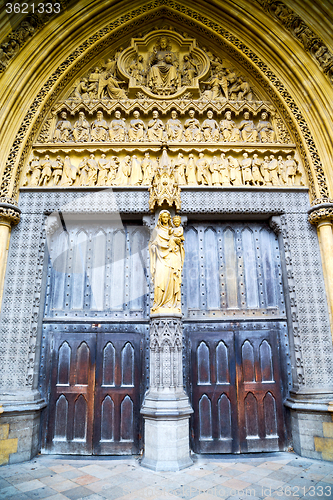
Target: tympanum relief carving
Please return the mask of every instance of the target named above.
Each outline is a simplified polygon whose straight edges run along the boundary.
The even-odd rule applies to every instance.
[[[150,186],[158,168],[161,175],[162,149],[167,147],[171,163],[169,167],[178,185],[200,186],[287,186],[304,185],[305,179],[297,149],[283,120],[270,102],[266,101],[248,75],[226,58],[199,44],[195,39],[171,29],[157,29],[139,38],[132,38],[127,47],[119,47],[79,77],[65,94],[63,99],[55,104],[45,121],[33,147],[22,184],[31,187]]]

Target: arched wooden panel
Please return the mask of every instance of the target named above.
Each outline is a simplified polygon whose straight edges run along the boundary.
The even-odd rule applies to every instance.
[[[146,256],[147,240],[143,227],[130,232],[130,287],[129,289],[130,309],[135,311],[137,310],[141,311],[144,307],[145,297],[148,289],[147,282]]]
[[[199,400],[199,431],[200,439],[203,440],[212,439],[212,414],[211,401],[205,393]]]
[[[121,385],[130,387],[134,386],[134,350],[132,345],[128,341],[123,348],[121,354]]]
[[[69,385],[70,369],[71,349],[68,343],[64,342],[60,347],[58,353],[58,358],[57,381],[57,385]]]
[[[261,344],[259,349],[260,361],[262,381],[264,382],[273,381],[274,379],[273,374],[272,355],[272,351],[271,347],[265,339]]]
[[[76,384],[83,385],[88,385],[88,380],[90,365],[90,353],[88,345],[83,341],[78,348],[77,351],[76,377]]]
[[[216,384],[224,384],[229,383],[229,368],[228,349],[224,342],[220,341],[216,348]]]
[[[126,249],[126,239],[124,231],[118,230],[114,232],[112,240],[112,261],[110,267],[111,276],[110,297],[110,310],[122,310],[125,302],[125,271]]]
[[[250,391],[245,398],[245,410],[246,432],[246,437],[257,437],[259,434],[258,410],[257,399]]]
[[[224,233],[224,248],[225,268],[226,288],[227,300],[227,304],[228,308],[238,308],[238,282],[237,263],[235,245],[235,235],[233,229],[227,228]]]
[[[83,395],[79,395],[74,404],[74,426],[73,439],[76,440],[85,441],[86,437],[87,423],[87,403]]]
[[[80,310],[84,308],[86,277],[88,236],[85,231],[81,230],[72,239],[73,248],[72,252],[73,256],[72,270],[71,303],[71,308]]]
[[[121,441],[133,441],[134,422],[133,407],[133,403],[130,397],[126,395],[121,404],[121,408],[120,413],[121,417],[120,430],[120,437]]]
[[[218,400],[217,404],[218,406],[218,417],[219,439],[230,439],[232,435],[231,420],[231,404],[229,399],[226,394],[222,394]]]
[[[242,348],[242,362],[243,378],[244,382],[251,382],[255,381],[254,358],[254,353],[252,344],[247,340],[243,343]]]
[[[197,361],[198,373],[198,377],[197,384],[210,384],[210,356],[209,349],[205,342],[201,342],[197,349]]]
[[[104,399],[101,406],[101,441],[114,441],[114,403],[111,397],[108,394]]]
[[[103,359],[102,386],[115,386],[115,349],[112,343],[108,342],[106,346],[104,347],[103,352]]]
[[[90,276],[91,293],[90,304],[91,309],[102,311],[105,307],[105,287],[106,265],[106,235],[103,230],[99,230],[97,233],[92,235],[92,262]]]
[[[68,413],[68,401],[64,395],[60,395],[56,403],[55,413],[54,436],[54,440],[61,441],[66,441],[67,437]]]
[[[265,437],[277,437],[278,432],[277,431],[277,419],[276,402],[274,397],[271,392],[267,392],[265,396],[263,401],[265,420]]]
[[[217,238],[216,231],[209,227],[204,234],[204,248],[205,256],[204,254],[205,264],[204,262],[205,270],[206,293],[207,309],[218,309],[220,306],[220,291],[219,268],[219,263],[216,236]]]
[[[242,232],[243,261],[244,263],[245,284],[246,294],[246,306],[249,308],[255,308],[259,307],[258,285],[258,281],[256,255],[254,244],[253,232],[248,228],[246,226]]]
[[[200,284],[199,279],[200,275],[199,268],[199,258],[198,237],[198,233],[194,228],[190,227],[186,232],[185,239],[185,264],[183,272],[186,282],[187,309],[199,309],[199,304]]]

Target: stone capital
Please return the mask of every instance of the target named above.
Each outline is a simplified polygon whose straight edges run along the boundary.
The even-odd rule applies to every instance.
[[[323,223],[332,223],[333,219],[333,204],[332,200],[323,200],[323,202],[312,206],[308,212],[308,219],[311,224],[319,225]]]
[[[0,198],[0,225],[5,225],[10,226],[18,224],[20,222],[20,218],[21,210],[17,206],[16,200],[9,198]]]

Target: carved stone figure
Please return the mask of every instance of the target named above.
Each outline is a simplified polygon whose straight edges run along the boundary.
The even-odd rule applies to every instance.
[[[87,78],[82,78],[81,80],[76,86],[73,93],[75,99],[79,100],[84,99],[82,100],[89,99],[88,82]]]
[[[154,47],[154,51],[149,61],[149,65],[150,67],[147,78],[147,84],[153,92],[159,94],[176,92],[179,84],[177,69],[177,61],[174,54],[170,50],[167,37],[161,36],[159,40],[158,45]]]
[[[86,120],[84,112],[79,112],[79,119],[75,122],[73,132],[73,134],[75,142],[84,142],[89,141],[89,132],[90,126],[87,120]]]
[[[258,133],[256,129],[252,120],[250,120],[250,116],[249,112],[244,112],[244,118],[241,122],[239,126],[239,130],[241,131],[241,135],[244,142],[257,142],[258,140]]]
[[[220,124],[220,128],[223,138],[224,141],[229,142],[237,142],[241,140],[240,130],[236,127],[236,123],[231,119],[231,111],[226,111],[224,120],[221,120]]]
[[[134,78],[135,78],[137,86],[138,85],[143,85],[145,82],[145,73],[144,60],[142,55],[139,55],[136,60],[133,60],[129,66],[128,69],[129,74]]]
[[[39,181],[40,179],[42,166],[41,166],[39,157],[37,155],[35,158],[34,156],[30,162],[30,163],[29,167],[27,171],[27,174],[31,174],[30,181],[30,185],[31,187],[35,187],[39,186]]]
[[[197,63],[193,60],[193,58],[187,55],[185,55],[183,59],[182,81],[183,86],[184,85],[192,85],[193,83],[194,78],[198,75],[198,67]]]
[[[98,170],[98,164],[95,158],[94,154],[91,154],[87,162],[88,166],[88,170],[87,185],[90,186],[95,186],[97,182]]]
[[[167,136],[170,141],[180,141],[182,140],[183,130],[182,125],[180,121],[177,117],[177,113],[175,110],[171,111],[171,118],[167,121],[166,128]]]
[[[176,182],[180,185],[186,185],[185,171],[186,167],[186,162],[182,153],[179,153],[174,165],[175,176]]]
[[[142,185],[150,185],[154,174],[154,165],[149,153],[150,152],[146,152],[143,159],[141,163],[141,169],[143,172],[143,176]]]
[[[210,109],[207,113],[207,119],[203,122],[202,126],[203,134],[205,140],[210,142],[214,142],[219,140],[219,127],[217,122],[213,118],[213,113]]]
[[[84,157],[82,161],[79,163],[78,168],[78,177],[75,183],[79,186],[87,186],[88,182],[88,172],[89,168],[88,161],[88,157]]]
[[[62,111],[60,117],[62,118],[57,122],[53,137],[53,141],[56,142],[66,142],[70,140],[70,138],[72,130],[72,126],[69,120],[67,120],[67,115],[66,111]]]
[[[59,155],[58,155],[55,160],[53,166],[53,185],[56,186],[57,186],[62,176],[64,163]]]
[[[101,76],[100,71],[101,70],[97,67],[96,66],[89,76],[88,81],[88,86],[87,88],[90,99],[94,99],[98,98],[99,82]]]
[[[203,92],[202,97],[207,99],[212,100],[220,99],[224,95],[226,100],[228,97],[228,82],[223,71],[212,76],[210,80],[206,82],[201,82],[209,87]]]
[[[77,171],[76,167],[72,164],[69,156],[65,156],[62,176],[60,182],[60,186],[63,187],[67,187],[72,186],[74,182],[76,179]]]
[[[230,155],[229,156],[228,158],[229,162],[229,169],[230,183],[233,185],[241,185],[242,183],[241,173],[240,166],[238,160]]]
[[[239,76],[234,84],[230,87],[229,91],[231,100],[236,100],[240,101],[244,100],[251,101],[253,100],[253,93],[250,85],[246,79],[242,76]]]
[[[128,154],[121,163],[120,163],[114,185],[121,186],[127,185],[131,174],[131,158]]]
[[[92,141],[101,142],[107,140],[108,130],[108,126],[106,120],[104,120],[102,111],[98,111],[97,114],[97,119],[92,122],[91,127],[91,139]]]
[[[98,161],[98,172],[97,185],[100,186],[105,186],[107,182],[109,169],[110,169],[110,164],[108,160],[106,159],[106,155],[102,154],[100,159]]]
[[[112,157],[109,163],[109,171],[107,180],[106,185],[111,186],[116,184],[117,173],[119,168],[120,163],[117,157],[118,156],[112,156]]]
[[[48,155],[45,155],[44,161],[43,159],[40,164],[42,168],[41,176],[40,177],[39,182],[40,187],[41,185],[46,186],[50,180],[52,175],[52,164]]]
[[[193,154],[189,154],[189,159],[186,166],[186,170],[185,173],[188,185],[197,185],[196,171],[196,167],[195,163],[194,156]]]
[[[98,82],[98,91],[97,98],[106,98],[119,100],[127,98],[126,92],[120,86],[120,84],[126,83],[118,80],[110,71],[108,71],[100,75]]]
[[[219,161],[219,165],[220,181],[222,185],[230,185],[229,165],[229,162],[227,158],[225,158],[225,153],[221,153]]]
[[[120,111],[116,110],[114,114],[115,118],[111,121],[109,131],[109,136],[111,141],[116,142],[124,142],[127,134],[127,128],[125,123],[125,119],[123,119],[122,120]]]
[[[275,155],[270,155],[270,160],[268,166],[270,184],[274,186],[279,185],[280,183],[278,177],[278,160],[273,156]]]
[[[278,156],[278,173],[280,181],[283,184],[287,184],[286,169],[285,163],[282,156]]]
[[[295,160],[291,155],[287,155],[287,157],[285,163],[286,173],[288,185],[294,185],[297,172],[297,164]]]
[[[204,153],[200,152],[202,153],[199,153],[199,158],[196,163],[196,171],[197,183],[200,185],[209,185],[210,183],[209,170],[209,162],[205,157]]]
[[[142,173],[141,164],[136,155],[133,155],[132,158],[131,167],[130,184],[133,185],[140,185],[142,182]]]
[[[257,130],[261,142],[264,143],[270,142],[271,143],[275,142],[275,133],[272,125],[268,119],[268,115],[266,112],[262,112],[261,115],[261,120],[259,120],[259,122],[257,126]]]
[[[159,118],[159,114],[157,110],[154,110],[152,115],[152,119],[148,122],[148,136],[149,140],[154,142],[157,141],[161,141],[163,137],[165,128],[163,122]]]
[[[264,184],[268,184],[269,186],[270,180],[270,175],[268,167],[269,161],[269,157],[267,156],[265,156],[263,161],[261,165],[261,173],[263,177],[264,181]]]
[[[139,111],[135,110],[133,113],[133,118],[130,122],[130,124],[128,132],[129,140],[131,141],[140,142],[144,141],[145,137],[146,130],[144,122],[140,119],[140,115]]]
[[[252,160],[249,157],[247,152],[243,153],[243,159],[241,162],[242,178],[243,182],[245,185],[249,185],[253,184],[252,174],[252,170],[251,168],[252,164]]]
[[[171,206],[175,205],[177,211],[181,208],[180,189],[176,181],[173,166],[168,157],[166,148],[163,148],[163,152],[159,162],[159,164],[155,171],[152,184],[149,190],[150,194],[149,205],[150,210],[153,211],[156,206],[161,206],[164,204]]]
[[[213,186],[219,186],[221,177],[220,176],[220,168],[219,161],[216,156],[214,156],[210,164],[209,169],[211,173],[211,182]]]
[[[195,112],[192,108],[189,111],[189,117],[185,122],[184,126],[185,130],[184,134],[186,142],[199,142],[201,139],[201,129],[200,125],[199,120],[195,118]]]
[[[261,162],[258,157],[258,154],[253,154],[252,163],[252,175],[253,183],[256,185],[262,185],[264,184],[264,180],[261,174]]]
[[[154,230],[149,244],[150,264],[150,271],[154,287],[154,302],[151,312],[155,314],[172,313],[181,313],[181,273],[183,264],[184,254],[182,247],[182,238],[178,227],[175,235],[171,222],[171,217],[170,212],[166,210],[162,210],[159,215],[158,223]]]

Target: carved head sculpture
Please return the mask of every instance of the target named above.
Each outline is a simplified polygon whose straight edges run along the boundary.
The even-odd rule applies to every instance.
[[[243,153],[243,157],[244,159],[248,158],[248,153],[246,152]]]
[[[213,117],[213,112],[210,110],[208,110],[207,113],[207,117],[208,119],[212,119]]]
[[[173,218],[173,223],[175,227],[179,227],[181,223],[181,217],[177,215],[176,214]]]
[[[245,111],[247,112],[244,112],[244,116],[243,114],[245,120],[249,120],[250,118],[250,116],[249,112]]]
[[[258,154],[253,154],[253,158],[254,160],[258,158]]]
[[[274,155],[270,155],[270,159],[273,160],[275,159]]]
[[[189,159],[193,159],[194,157],[194,155],[193,154],[189,154]]]
[[[140,112],[137,110],[136,109],[133,113],[133,117],[136,119],[138,119],[140,116]]]
[[[174,110],[172,110],[171,113],[171,118],[175,120],[177,117],[177,112]]]
[[[162,210],[159,215],[158,222],[157,226],[158,225],[160,227],[164,227],[171,226],[171,215],[169,211],[167,210]]]
[[[267,120],[268,116],[267,112],[263,111],[261,114],[261,119],[263,120]]]
[[[147,152],[146,151],[145,156],[148,160],[150,157],[150,156],[149,152]]]
[[[168,38],[164,36],[161,36],[159,40],[159,44],[160,50],[167,50],[168,46]]]
[[[90,154],[90,158],[93,159],[95,158],[94,154]]]
[[[48,160],[50,159],[48,155],[45,155],[45,160],[49,161]]]
[[[222,160],[223,159],[225,158],[225,153],[222,152],[220,156]]]
[[[102,120],[103,118],[103,112],[99,110],[98,112],[97,110],[97,120]]]
[[[159,112],[156,110],[154,110],[152,114],[153,118],[154,119],[158,119],[159,115]]]
[[[278,161],[282,162],[281,161],[283,160],[282,156],[278,156]]]
[[[64,120],[68,119],[67,118],[67,112],[66,111],[62,111],[61,114],[61,118]]]
[[[183,158],[183,154],[181,153],[179,153],[178,156],[178,158],[182,159]]]
[[[292,156],[291,155],[287,155],[287,160],[292,160]]]
[[[232,117],[231,111],[226,111],[225,115],[225,119],[230,120],[231,120],[231,115]]]
[[[101,154],[101,158],[104,159],[106,158],[106,156],[103,152],[103,154]]]
[[[204,158],[204,153],[200,152],[199,155],[200,160],[202,158]]]
[[[190,119],[191,117],[192,119],[195,115],[195,110],[194,109],[190,109],[189,112]]]
[[[116,119],[121,119],[121,114],[119,110],[118,110],[116,111],[115,111],[114,115]]]
[[[79,117],[81,118],[85,118],[85,116],[84,112],[80,111],[82,112],[79,112]]]

